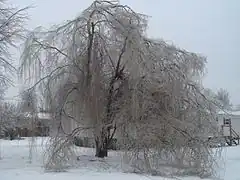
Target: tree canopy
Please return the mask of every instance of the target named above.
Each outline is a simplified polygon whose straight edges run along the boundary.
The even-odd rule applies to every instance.
[[[156,170],[157,162],[167,158],[175,157],[172,163],[180,163],[189,162],[189,168],[202,175],[212,171],[211,151],[203,138],[206,133],[214,132],[215,124],[214,104],[203,93],[204,89],[200,81],[205,70],[206,58],[198,54],[181,49],[162,40],[148,38],[146,34],[148,16],[134,12],[131,8],[114,1],[95,1],[75,19],[53,27],[49,31],[38,28],[29,34],[21,59],[21,70],[23,80],[30,76],[34,77],[29,90],[36,89],[44,94],[45,106],[50,111],[58,133],[54,137],[51,146],[53,154],[67,152],[59,150],[59,142],[66,143],[84,129],[90,129],[95,139],[96,157],[107,157],[107,149],[116,134],[123,149],[132,152],[131,157],[139,158],[137,154],[144,152],[144,167],[149,171]],[[70,132],[66,132],[66,125],[73,121],[77,124]],[[60,141],[55,138],[63,133],[68,140]],[[59,157],[51,156],[49,163],[56,164],[53,160],[60,162]],[[161,156],[167,149],[171,153],[166,157]],[[151,148],[155,149],[153,154]]]

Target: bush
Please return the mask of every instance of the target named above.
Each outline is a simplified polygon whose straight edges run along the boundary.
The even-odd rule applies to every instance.
[[[83,140],[79,137],[74,137],[73,144],[79,147],[83,147]]]
[[[4,131],[4,135],[5,137],[9,137],[10,140],[13,140],[17,138],[17,134],[15,130],[16,129],[10,128],[9,129],[5,129]]]

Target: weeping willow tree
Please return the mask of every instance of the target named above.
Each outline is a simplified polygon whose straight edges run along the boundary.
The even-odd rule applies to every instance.
[[[55,26],[49,30],[37,29],[28,36],[22,56],[22,64],[21,68],[23,80],[30,76],[36,77],[29,90],[37,89],[42,91],[46,100],[45,107],[52,113],[55,130],[53,142],[53,152],[50,158],[53,165],[62,162],[59,153],[67,155],[71,139],[84,131],[91,132],[95,140],[96,157],[107,157],[108,149],[114,137],[118,138],[122,148],[131,154],[135,160],[143,156],[144,167],[140,171],[151,172],[171,157],[175,164],[181,163],[190,168],[194,167],[202,171],[211,169],[214,159],[206,142],[202,137],[207,130],[212,132],[215,127],[213,121],[215,106],[202,94],[203,88],[200,81],[204,71],[206,61],[205,57],[179,49],[160,40],[149,39],[146,35],[147,16],[134,12],[131,8],[112,1],[94,1],[92,5],[81,13],[78,17],[61,25]],[[168,156],[164,156],[162,152],[168,152]],[[156,153],[162,155],[155,158]],[[59,140],[64,135],[65,140]],[[150,156],[153,149],[154,153]]]

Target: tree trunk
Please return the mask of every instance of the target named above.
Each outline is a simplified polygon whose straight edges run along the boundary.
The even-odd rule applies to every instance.
[[[105,142],[99,142],[99,140],[95,140],[96,146],[96,152],[95,156],[101,158],[107,157],[108,155],[108,149],[106,141],[108,139],[105,139]]]
[[[113,137],[115,133],[116,127],[114,127],[114,130],[112,134],[110,134],[110,128],[106,129],[102,129],[101,136],[101,138],[96,137],[95,140],[96,148],[96,152],[95,156],[98,157],[103,158],[108,156],[108,150],[110,145],[111,145],[113,138]]]
[[[101,158],[107,157],[108,156],[108,152],[107,148],[101,148],[97,147],[96,150],[96,152],[95,156]]]
[[[99,139],[97,139],[95,140],[96,146],[96,152],[95,156],[101,158],[107,157],[108,155],[108,141],[107,137],[105,137],[103,142],[100,142]]]
[[[11,141],[15,139],[14,138],[13,134],[10,134],[10,139]]]
[[[15,139],[15,133],[13,129],[12,129],[10,130],[9,131],[9,137],[11,141]]]

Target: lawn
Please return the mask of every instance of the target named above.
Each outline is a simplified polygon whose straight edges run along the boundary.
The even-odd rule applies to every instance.
[[[36,145],[33,149],[32,158],[32,162],[29,162],[29,141],[27,138],[24,140],[16,140],[12,141],[6,140],[0,140],[1,155],[0,166],[0,180],[51,180],[55,179],[62,180],[77,180],[81,179],[96,180],[159,180],[165,180],[166,178],[161,177],[144,175],[128,173],[123,173],[122,168],[121,162],[117,161],[119,155],[115,152],[110,152],[110,156],[107,158],[102,160],[96,159],[93,155],[95,150],[88,148],[78,148],[78,150],[82,155],[75,168],[72,168],[65,172],[56,173],[50,172],[44,172],[44,169],[42,168],[43,162],[43,150],[44,144],[47,139],[39,138],[36,141]],[[224,165],[225,169],[219,170],[221,175],[220,178],[226,180],[240,180],[240,173],[237,171],[240,170],[240,146],[236,147],[226,147],[223,151]],[[200,178],[186,177],[182,178],[180,177],[176,179],[191,180],[196,180]]]

